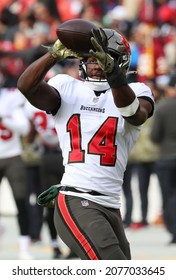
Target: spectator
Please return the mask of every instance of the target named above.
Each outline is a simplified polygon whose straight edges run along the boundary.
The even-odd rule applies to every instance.
[[[141,219],[138,223],[133,223],[131,226],[132,229],[137,229],[142,228],[148,225],[148,209],[149,203],[148,198],[148,194],[151,176],[153,173],[156,174],[155,169],[155,164],[156,160],[158,157],[158,150],[155,144],[151,142],[150,135],[150,129],[152,122],[152,118],[148,120],[145,123],[142,128],[141,133],[133,150],[132,149],[131,158],[133,155],[133,163],[135,160],[135,169],[138,181],[140,197],[140,205]]]
[[[43,223],[43,212],[41,208],[37,205],[36,201],[37,197],[41,191],[42,189],[40,176],[40,172],[41,158],[38,140],[36,136],[36,134],[33,123],[30,120],[31,126],[31,128],[29,134],[22,138],[23,142],[23,154],[22,154],[25,164],[27,180],[27,197],[29,217],[29,232],[31,240],[32,243],[36,244],[40,242],[41,242],[41,231]],[[26,110],[26,105],[25,107],[25,112]]]
[[[32,11],[34,15],[36,20],[38,23],[48,25],[49,29],[48,36],[47,35],[48,39],[49,42],[53,42],[57,39],[56,30],[60,23],[59,14],[58,16],[49,9],[48,4],[43,1],[37,1],[32,7]]]
[[[164,34],[163,33],[164,39],[164,50],[167,61],[170,71],[170,73],[174,73],[176,69],[176,35],[176,27],[172,26],[167,26],[167,27],[162,29]]]
[[[148,205],[149,207],[148,195],[150,180],[152,173],[156,174],[155,167],[155,163],[158,157],[158,147],[151,141],[150,136],[150,129],[153,119],[152,117],[146,121],[141,130],[141,133],[134,147],[131,152],[128,163],[124,178],[124,183],[123,188],[124,194],[126,201],[126,208],[124,220],[125,227],[130,227],[130,229],[139,229],[144,227],[148,225]],[[133,201],[132,190],[131,191],[132,185],[132,180],[135,173],[138,182],[140,198],[140,210],[141,218],[139,222],[132,222]],[[152,90],[155,97],[155,101],[161,98],[158,90],[153,81],[148,81],[147,83]]]
[[[165,91],[165,98],[157,108],[154,118],[154,122],[152,126],[151,134],[151,138],[154,143],[158,145],[159,149],[159,158],[157,164],[157,171],[162,193],[163,201],[163,215],[165,224],[168,231],[171,235],[171,239],[170,243],[175,245],[176,241],[176,185],[176,128],[175,124],[176,116],[176,75],[172,75],[170,79]]]
[[[75,18],[78,18],[81,11],[83,7],[82,1],[83,3],[88,1],[86,0],[87,1],[71,0],[73,1],[67,0],[56,0],[56,4],[58,13],[60,16],[61,23],[62,22]]]
[[[133,202],[132,185],[133,167],[134,169],[133,161],[129,160],[131,159],[129,158],[128,162],[124,175],[123,189],[123,193],[125,198],[125,211],[124,215],[123,222],[125,228],[131,227],[132,221]]]

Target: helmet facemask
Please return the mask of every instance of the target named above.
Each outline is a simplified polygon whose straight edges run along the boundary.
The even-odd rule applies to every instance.
[[[81,61],[79,67],[79,74],[80,78],[84,80],[88,87],[95,91],[100,92],[108,90],[110,87],[107,81],[107,79],[104,78],[104,76],[102,80],[100,76],[100,79],[94,79],[90,78],[87,74],[86,69],[88,62],[87,64],[86,59],[85,61]]]
[[[93,81],[92,80],[87,74],[87,70],[86,68],[88,64],[92,64],[90,63],[88,63],[87,60],[82,60],[81,62],[80,60],[79,69],[79,75],[81,79],[89,81]],[[104,78],[99,77],[101,78],[96,80],[94,79],[95,82],[107,82],[107,80],[103,77]],[[94,64],[98,64],[95,62],[91,63]]]
[[[116,59],[123,73],[126,75],[129,69],[131,57],[131,52],[129,44],[125,37],[116,31],[112,29],[103,29],[107,37],[108,45],[108,49],[111,56]],[[93,80],[89,78],[87,74],[86,67],[87,63],[87,59],[86,58],[81,61],[80,60],[79,70],[79,74],[81,78],[87,81],[91,81]],[[94,82],[107,82],[107,80],[105,79],[103,79],[98,80],[94,80]]]

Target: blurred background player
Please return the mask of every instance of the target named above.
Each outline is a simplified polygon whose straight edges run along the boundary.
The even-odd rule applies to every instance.
[[[40,155],[40,162],[39,166],[40,172],[40,188],[42,192],[52,185],[56,185],[60,183],[64,172],[63,160],[58,138],[54,124],[53,119],[50,114],[38,109],[30,104],[29,102],[26,102],[25,107],[26,114],[30,121],[33,128],[30,134],[31,141],[37,134],[38,140],[38,147]],[[52,208],[45,208],[43,213],[44,217],[44,221],[47,223],[51,240],[51,246],[53,253],[53,259],[69,259],[78,257],[71,251],[64,255],[62,250],[59,246],[58,238],[53,219],[54,209]],[[77,60],[72,59],[68,59],[52,68],[47,74],[45,78],[47,80],[57,73],[55,72],[68,73],[78,79],[78,65]],[[42,209],[40,206],[36,205],[37,208]],[[40,193],[36,193],[37,196]],[[31,217],[32,220],[35,217]]]
[[[50,115],[47,114],[43,111],[39,110],[33,106],[28,102],[25,103],[25,109],[27,116],[33,125],[33,140],[37,133],[38,138],[38,142],[40,153],[40,158],[39,171],[38,169],[39,175],[39,188],[40,192],[48,188],[49,186],[58,184],[61,181],[64,170],[63,163],[62,154],[60,149],[57,135],[54,127],[53,120]],[[51,246],[53,254],[53,258],[58,258],[63,257],[60,249],[59,248],[57,237],[57,233],[54,226],[53,219],[53,215],[54,211],[53,208],[45,208],[44,211],[42,220],[46,222],[48,226],[51,240]],[[35,200],[35,206],[39,211],[43,209],[36,204],[36,198]],[[31,220],[35,218],[35,213],[31,214]],[[39,195],[38,191],[36,190],[35,196]]]
[[[175,123],[176,117],[176,76],[174,73],[170,78],[166,87],[165,92],[165,97],[160,103],[156,110],[154,117],[154,121],[152,127],[151,134],[151,138],[154,143],[158,145],[159,151],[159,157],[157,163],[157,172],[160,184],[163,201],[163,216],[165,225],[171,236],[170,244],[175,244],[176,242],[176,185],[176,127]]]
[[[25,115],[23,106],[24,104],[24,99],[19,90],[13,87],[2,87],[0,90],[0,182],[5,177],[8,181],[11,187],[12,192],[17,208],[17,217],[19,229],[19,259],[30,259],[32,258],[29,252],[29,245],[30,245],[28,216],[27,203],[26,197],[27,196],[26,173],[24,163],[21,157],[22,149],[21,136],[27,135],[30,129],[30,124],[28,120]]]

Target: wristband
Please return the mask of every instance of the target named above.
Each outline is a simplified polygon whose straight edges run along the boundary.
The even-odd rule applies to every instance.
[[[118,106],[118,109],[120,113],[123,117],[128,117],[133,116],[136,112],[139,106],[139,101],[137,97],[135,97],[134,101],[129,105],[125,107],[124,107],[119,108]]]

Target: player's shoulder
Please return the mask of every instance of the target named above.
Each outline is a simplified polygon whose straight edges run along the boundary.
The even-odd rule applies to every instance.
[[[152,98],[150,99],[154,100],[153,94],[149,86],[148,87],[145,83],[141,82],[133,82],[135,83],[130,83],[129,85],[138,97],[143,97],[141,96]]]
[[[154,96],[150,88],[150,87],[145,84],[140,82],[135,82],[137,83],[133,83],[129,84],[129,85],[135,93],[137,97],[139,97],[149,101],[152,107],[152,109],[148,117],[148,118],[152,116],[154,111],[154,105],[155,103]]]

